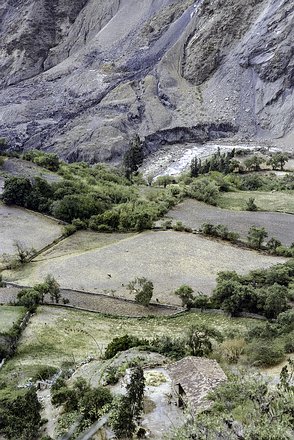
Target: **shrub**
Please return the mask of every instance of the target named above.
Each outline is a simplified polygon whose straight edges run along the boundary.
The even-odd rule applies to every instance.
[[[250,197],[246,203],[246,211],[257,211],[258,209],[257,205],[255,203],[255,199],[252,197]]]
[[[181,285],[174,293],[181,298],[182,304],[182,306],[188,308],[186,309],[190,309],[193,305],[194,301],[193,289],[190,286],[186,285]]]
[[[284,349],[281,342],[273,341],[270,343],[265,340],[256,340],[247,346],[246,353],[249,361],[251,365],[258,366],[262,366],[264,367],[276,365],[284,360],[285,354]]]
[[[150,342],[150,348],[154,351],[166,356],[168,356],[174,359],[179,359],[183,358],[186,354],[186,347],[185,349],[186,341],[182,338],[177,338],[173,339],[168,336],[159,336],[155,338]]]
[[[230,363],[237,363],[241,355],[243,355],[243,354],[245,350],[246,344],[245,340],[242,337],[241,339],[237,338],[238,339],[228,339],[223,342],[220,346],[220,351],[223,357]]]
[[[13,205],[26,206],[26,202],[32,189],[32,185],[29,179],[22,177],[17,177],[13,176],[6,179],[4,184],[4,188],[2,198],[5,204],[9,205]]]
[[[50,379],[58,372],[58,368],[50,366],[40,366],[39,365],[38,370],[34,375],[32,381],[33,379],[33,382],[40,380],[38,381],[44,381]]]
[[[110,359],[114,357],[118,352],[127,350],[133,347],[147,345],[150,343],[146,340],[142,340],[134,336],[131,336],[126,334],[125,336],[119,337],[114,338],[108,345],[105,352],[104,357],[106,359]]]
[[[172,229],[176,231],[181,232],[185,231],[185,225],[180,221],[176,221],[176,222],[172,227]]]
[[[24,389],[20,390],[13,390],[9,388],[0,389],[0,432],[8,439],[14,440],[16,439],[21,440],[34,439],[38,438],[38,432],[41,421],[40,413],[41,405],[38,400],[35,388]]]
[[[286,335],[284,339],[284,348],[286,353],[294,353],[294,329],[293,331]]]
[[[202,178],[198,178],[191,183],[189,187],[186,188],[186,194],[188,196],[212,205],[217,205],[217,200],[219,193],[219,189],[216,183],[208,178],[204,177]]]

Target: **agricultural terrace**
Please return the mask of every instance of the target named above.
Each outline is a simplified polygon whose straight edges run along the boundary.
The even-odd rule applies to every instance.
[[[58,222],[42,215],[25,209],[14,207],[9,207],[0,203],[0,259],[3,254],[15,254],[16,250],[14,244],[17,240],[28,248],[34,248],[37,250],[41,249],[62,235],[62,226],[58,224]]]
[[[126,287],[128,283],[136,277],[146,277],[154,283],[154,292],[153,301],[157,300],[162,303],[180,304],[179,298],[172,293],[183,284],[189,284],[194,290],[209,294],[215,286],[216,275],[219,271],[235,270],[242,275],[253,269],[270,267],[275,264],[285,262],[283,258],[264,255],[252,250],[238,248],[226,243],[210,240],[194,234],[171,231],[148,231],[97,249],[78,253],[75,246],[73,253],[68,248],[68,253],[60,256],[59,245],[55,246],[56,258],[52,249],[50,256],[44,259],[39,255],[37,261],[28,264],[17,271],[6,271],[2,273],[5,280],[16,282],[20,285],[31,286],[44,280],[47,274],[53,274],[62,288],[109,294],[113,296],[132,298]]]
[[[243,335],[249,329],[256,324],[256,320],[240,318],[229,318],[223,315],[215,315],[196,313],[188,313],[172,318],[131,319],[111,318],[91,313],[76,311],[60,308],[40,306],[24,331],[16,355],[4,367],[0,372],[0,381],[3,375],[9,381],[22,383],[34,374],[39,365],[50,365],[58,367],[66,363],[71,364],[77,364],[91,356],[99,358],[107,345],[114,337],[121,336],[128,334],[142,338],[152,338],[156,336],[168,335],[174,338],[182,335],[190,325],[206,323],[219,329],[225,335]]]
[[[181,222],[185,225],[198,230],[203,223],[220,224],[227,226],[229,230],[240,234],[241,238],[246,239],[248,231],[251,226],[264,227],[268,233],[268,238],[274,237],[278,239],[287,246],[291,245],[294,240],[294,215],[272,212],[232,211],[216,207],[194,200],[188,199],[173,208],[167,215],[168,217]]]
[[[14,323],[15,323],[24,315],[25,311],[24,307],[13,306],[4,305],[0,306],[0,333],[5,333],[9,331]]]
[[[220,208],[237,210],[239,211],[246,210],[246,203],[250,198],[254,198],[254,201],[260,211],[267,211],[289,213],[294,214],[294,191],[272,191],[268,192],[264,191],[237,191],[235,192],[223,192],[219,194],[218,201],[217,203]]]

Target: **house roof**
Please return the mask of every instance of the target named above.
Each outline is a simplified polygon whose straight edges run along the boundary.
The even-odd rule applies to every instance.
[[[225,373],[216,361],[211,359],[200,357],[188,356],[170,365],[168,369],[171,377],[175,384],[180,384],[185,393],[185,400],[194,408],[200,407],[204,409],[209,407],[210,403],[206,397],[208,393],[218,386],[221,383],[227,380]]]

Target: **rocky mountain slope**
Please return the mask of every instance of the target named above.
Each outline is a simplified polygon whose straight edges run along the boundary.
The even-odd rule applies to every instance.
[[[165,144],[174,145],[207,141],[223,137],[234,137],[240,139],[267,139],[291,148],[294,130],[294,5],[292,0],[41,0],[2,0],[0,7],[0,137],[6,138],[10,147],[20,149],[39,148],[54,151],[67,160],[117,161],[126,149],[130,138],[137,132],[145,140],[146,152],[155,151]]]

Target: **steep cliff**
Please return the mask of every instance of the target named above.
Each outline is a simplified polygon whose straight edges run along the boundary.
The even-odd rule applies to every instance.
[[[154,151],[164,144],[178,144],[184,142],[200,142],[219,137],[236,136],[240,139],[267,139],[273,142],[281,142],[289,149],[292,145],[294,129],[294,108],[293,97],[294,75],[294,6],[292,0],[142,0],[16,0],[4,0],[0,8],[0,137],[5,137],[11,147],[20,149],[39,148],[54,151],[67,160],[84,160],[91,161],[118,160],[127,147],[129,138],[135,133],[146,139],[146,151]]]

